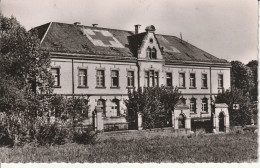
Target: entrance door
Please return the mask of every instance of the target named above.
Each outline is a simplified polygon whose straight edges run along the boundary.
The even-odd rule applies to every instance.
[[[219,115],[219,130],[220,132],[224,132],[224,115],[225,114],[221,113]]]
[[[180,129],[181,128],[185,128],[185,118],[183,114],[180,114],[180,115],[178,119],[178,128]]]

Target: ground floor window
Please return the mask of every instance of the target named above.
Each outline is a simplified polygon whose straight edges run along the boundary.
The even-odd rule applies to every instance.
[[[97,102],[97,106],[101,107],[101,108],[103,112],[103,116],[106,116],[106,103],[104,99],[99,99]]]
[[[196,113],[196,99],[195,98],[191,98],[190,101],[190,112],[192,113]]]
[[[120,101],[117,99],[113,99],[112,102],[112,114],[113,112],[112,116],[120,116]]]
[[[207,98],[203,98],[202,101],[202,112],[208,112],[208,99]]]

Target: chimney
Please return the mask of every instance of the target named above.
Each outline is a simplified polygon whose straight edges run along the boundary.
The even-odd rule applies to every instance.
[[[73,24],[76,26],[82,24],[79,22],[74,22]]]
[[[139,32],[139,27],[142,26],[138,24],[133,26],[135,26],[135,34],[138,34]]]
[[[92,24],[93,27],[97,27],[99,25],[97,24]]]

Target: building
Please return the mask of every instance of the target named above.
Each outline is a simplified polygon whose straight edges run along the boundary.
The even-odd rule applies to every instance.
[[[182,94],[182,101],[187,108],[179,108],[180,111],[176,117],[178,107],[173,118],[178,123],[172,124],[176,129],[180,127],[190,127],[190,120],[194,121],[199,120],[208,120],[212,117],[211,100],[217,93],[230,88],[230,63],[225,60],[216,57],[198,48],[175,36],[156,34],[156,30],[153,25],[146,27],[145,32],[138,33],[140,25],[135,25],[135,31],[129,31],[112,29],[97,27],[97,25],[89,26],[84,26],[77,23],[73,24],[68,24],[51,22],[35,28],[41,40],[41,48],[50,51],[52,72],[55,78],[55,84],[54,93],[61,94],[68,96],[84,96],[89,99],[90,110],[84,124],[92,125],[92,113],[96,106],[100,106],[103,112],[103,121],[105,129],[116,127],[120,129],[127,129],[127,122],[125,118],[126,108],[123,101],[127,98],[127,93],[129,88],[163,85],[172,86],[178,86]],[[181,124],[184,118],[189,119],[187,123]]]

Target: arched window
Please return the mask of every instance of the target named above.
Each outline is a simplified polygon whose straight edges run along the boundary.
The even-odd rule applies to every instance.
[[[192,113],[196,113],[196,99],[195,98],[191,98],[190,101],[190,112]]]
[[[183,96],[181,99],[180,97],[180,102],[185,105],[186,104],[186,100]]]
[[[207,98],[203,98],[202,101],[202,112],[208,112],[208,99]]]
[[[154,47],[151,52],[152,52],[151,55],[151,59],[156,59],[157,57],[157,51]]]
[[[147,58],[151,58],[151,48],[149,46],[146,50],[146,56]]]
[[[112,116],[120,116],[120,106],[119,102],[121,102],[117,99],[113,99],[112,102],[112,114],[113,112]]]
[[[101,108],[103,111],[103,116],[106,116],[106,103],[104,99],[99,99],[97,102],[97,106],[101,107]]]

